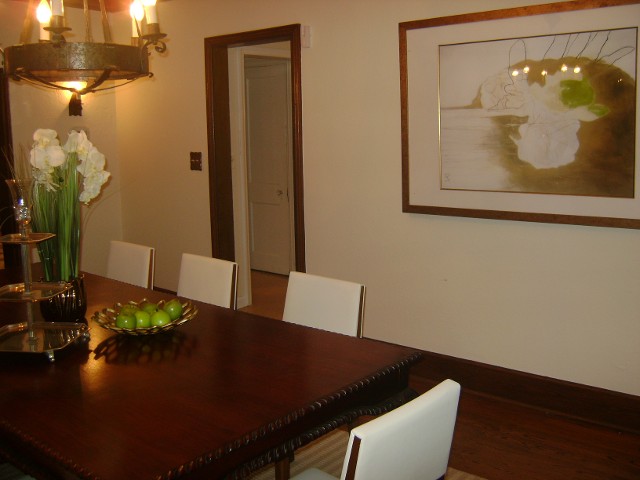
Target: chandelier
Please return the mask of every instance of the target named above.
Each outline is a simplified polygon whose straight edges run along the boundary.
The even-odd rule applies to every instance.
[[[19,44],[4,48],[4,67],[8,76],[17,81],[21,80],[49,88],[70,91],[69,115],[82,115],[82,95],[123,85],[141,77],[153,76],[149,71],[149,49],[152,45],[161,54],[167,49],[163,39],[166,35],[160,31],[156,8],[156,0],[133,0],[130,9],[132,20],[131,45],[113,43],[104,0],[98,0],[104,39],[102,43],[93,41],[89,0],[83,0],[85,42],[68,42],[65,37],[71,30],[66,21],[63,0],[41,0],[36,8],[36,0],[29,0],[27,11]],[[35,19],[40,24],[39,39],[31,43],[32,24]],[[108,81],[116,81],[112,84],[104,84]]]

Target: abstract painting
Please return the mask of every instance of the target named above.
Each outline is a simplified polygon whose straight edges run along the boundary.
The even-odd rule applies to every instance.
[[[463,44],[439,46],[441,186],[445,189],[460,189],[621,197],[632,198],[634,194],[635,148],[637,28],[574,33]]]
[[[640,229],[640,137],[638,130],[640,114],[637,80],[639,62],[640,0],[576,0],[408,21],[399,24],[400,104],[402,160],[402,211],[408,213]]]

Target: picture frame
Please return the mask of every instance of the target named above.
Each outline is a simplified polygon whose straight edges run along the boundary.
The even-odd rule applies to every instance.
[[[640,0],[579,0],[403,22],[399,24],[402,166],[402,211],[408,213],[640,229],[640,145],[637,84]]]

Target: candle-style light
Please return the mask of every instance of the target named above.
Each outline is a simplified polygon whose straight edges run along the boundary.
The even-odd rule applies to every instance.
[[[50,88],[69,91],[73,93],[69,108],[70,115],[81,115],[81,95],[125,84],[143,76],[153,76],[149,71],[149,47],[153,46],[158,53],[167,50],[163,38],[167,36],[159,30],[156,0],[135,0],[130,9],[132,17],[132,41],[129,46],[112,42],[105,0],[98,0],[102,19],[104,42],[94,42],[91,27],[89,0],[83,0],[85,27],[85,41],[70,42],[63,36],[71,29],[66,24],[64,0],[51,0],[50,8],[47,0],[41,0],[35,15],[41,28],[38,43],[30,42],[31,23],[34,18],[32,5],[37,0],[31,0],[27,9],[24,29],[19,44],[4,48],[4,69],[11,79],[18,81],[22,80]],[[67,86],[67,82],[84,81],[86,86],[80,89]],[[116,85],[102,86],[105,81],[123,81]]]
[[[50,33],[46,29],[49,25],[52,15],[51,9],[47,0],[41,0],[36,10],[36,17],[39,23],[40,27],[40,33],[39,37],[41,41],[48,41],[50,38]]]
[[[57,16],[63,16],[64,14],[64,9],[63,0],[52,0],[51,5],[52,15]]]
[[[140,0],[135,0],[131,3],[130,10],[130,15],[132,19],[132,38],[137,39],[140,34],[140,30],[139,26],[141,22],[145,16],[144,6]]]
[[[157,13],[156,8],[156,0],[142,0],[144,6],[145,16],[147,24],[151,24],[158,23]]]

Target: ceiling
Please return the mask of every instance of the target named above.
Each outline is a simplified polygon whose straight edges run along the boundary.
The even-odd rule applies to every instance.
[[[104,0],[107,11],[115,11],[128,10],[132,0]],[[67,7],[83,8],[83,0],[64,0],[64,5]],[[89,0],[89,8],[93,10],[100,10],[99,0]],[[29,0],[21,0],[26,2]],[[169,1],[167,0],[161,0],[164,1]]]

